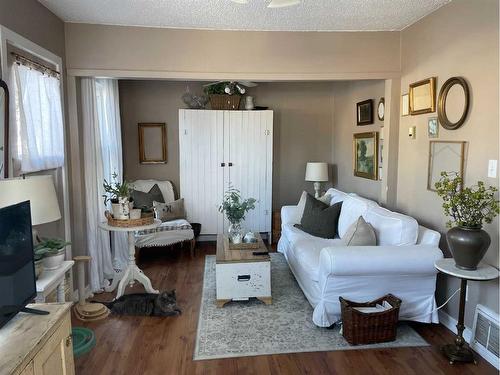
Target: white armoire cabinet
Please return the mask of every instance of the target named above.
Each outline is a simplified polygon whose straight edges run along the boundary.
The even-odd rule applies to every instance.
[[[190,222],[202,223],[202,234],[215,234],[227,232],[229,224],[218,210],[226,190],[231,186],[239,190],[244,199],[251,197],[257,200],[255,209],[247,213],[243,228],[247,230],[271,233],[272,193],[273,111],[262,111],[185,110],[181,109],[179,114],[180,169],[180,196],[184,198],[187,217]]]

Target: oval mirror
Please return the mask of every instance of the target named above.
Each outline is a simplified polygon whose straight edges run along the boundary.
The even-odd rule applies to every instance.
[[[446,129],[452,130],[457,129],[462,126],[467,116],[469,107],[469,91],[467,83],[462,77],[452,77],[445,82],[440,90],[438,102],[438,115],[439,123]]]

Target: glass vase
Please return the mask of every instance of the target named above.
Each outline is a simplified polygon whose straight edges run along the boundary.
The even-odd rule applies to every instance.
[[[240,224],[241,223],[231,223],[228,230],[228,236],[231,242],[235,244],[239,244],[242,242],[243,232],[242,228]]]

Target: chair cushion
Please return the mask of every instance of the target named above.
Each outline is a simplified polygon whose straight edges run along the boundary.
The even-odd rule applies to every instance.
[[[338,223],[338,233],[341,239],[343,238],[348,228],[354,223],[358,220],[359,216],[362,216],[366,218],[364,215],[370,207],[378,207],[378,204],[373,201],[357,196],[348,195],[348,196],[344,198],[340,215]]]
[[[368,211],[363,214],[364,219],[371,224],[375,231],[377,239],[377,245],[386,246],[384,245],[404,246],[417,244],[416,243],[418,236],[418,224],[416,220],[409,216],[387,210],[387,209],[380,207],[371,207]]]
[[[135,208],[140,208],[144,210],[150,210],[153,206],[154,201],[165,203],[163,195],[158,185],[159,184],[154,184],[152,188],[148,192],[144,192],[139,190],[131,190],[131,196],[133,199]]]
[[[377,242],[375,232],[372,226],[365,221],[361,215],[357,221],[350,226],[342,239],[342,243],[347,246],[376,246]]]
[[[312,235],[324,238],[334,238],[337,232],[338,218],[341,210],[342,202],[337,203],[332,206],[330,206],[314,198],[311,194],[307,195],[306,203],[300,226],[297,224],[300,229]]]
[[[319,263],[320,253],[323,248],[333,246],[338,246],[342,245],[342,241],[338,238],[332,239],[326,239],[313,236],[297,228],[290,224],[288,224],[283,227],[283,234],[287,239],[290,244],[290,251],[292,251],[294,256],[312,281],[318,281]]]

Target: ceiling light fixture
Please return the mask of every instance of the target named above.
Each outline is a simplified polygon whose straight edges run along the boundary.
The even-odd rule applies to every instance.
[[[300,0],[273,0],[268,4],[267,8],[279,8],[297,5],[302,1]],[[231,0],[232,2],[240,4],[248,4],[249,0]]]

